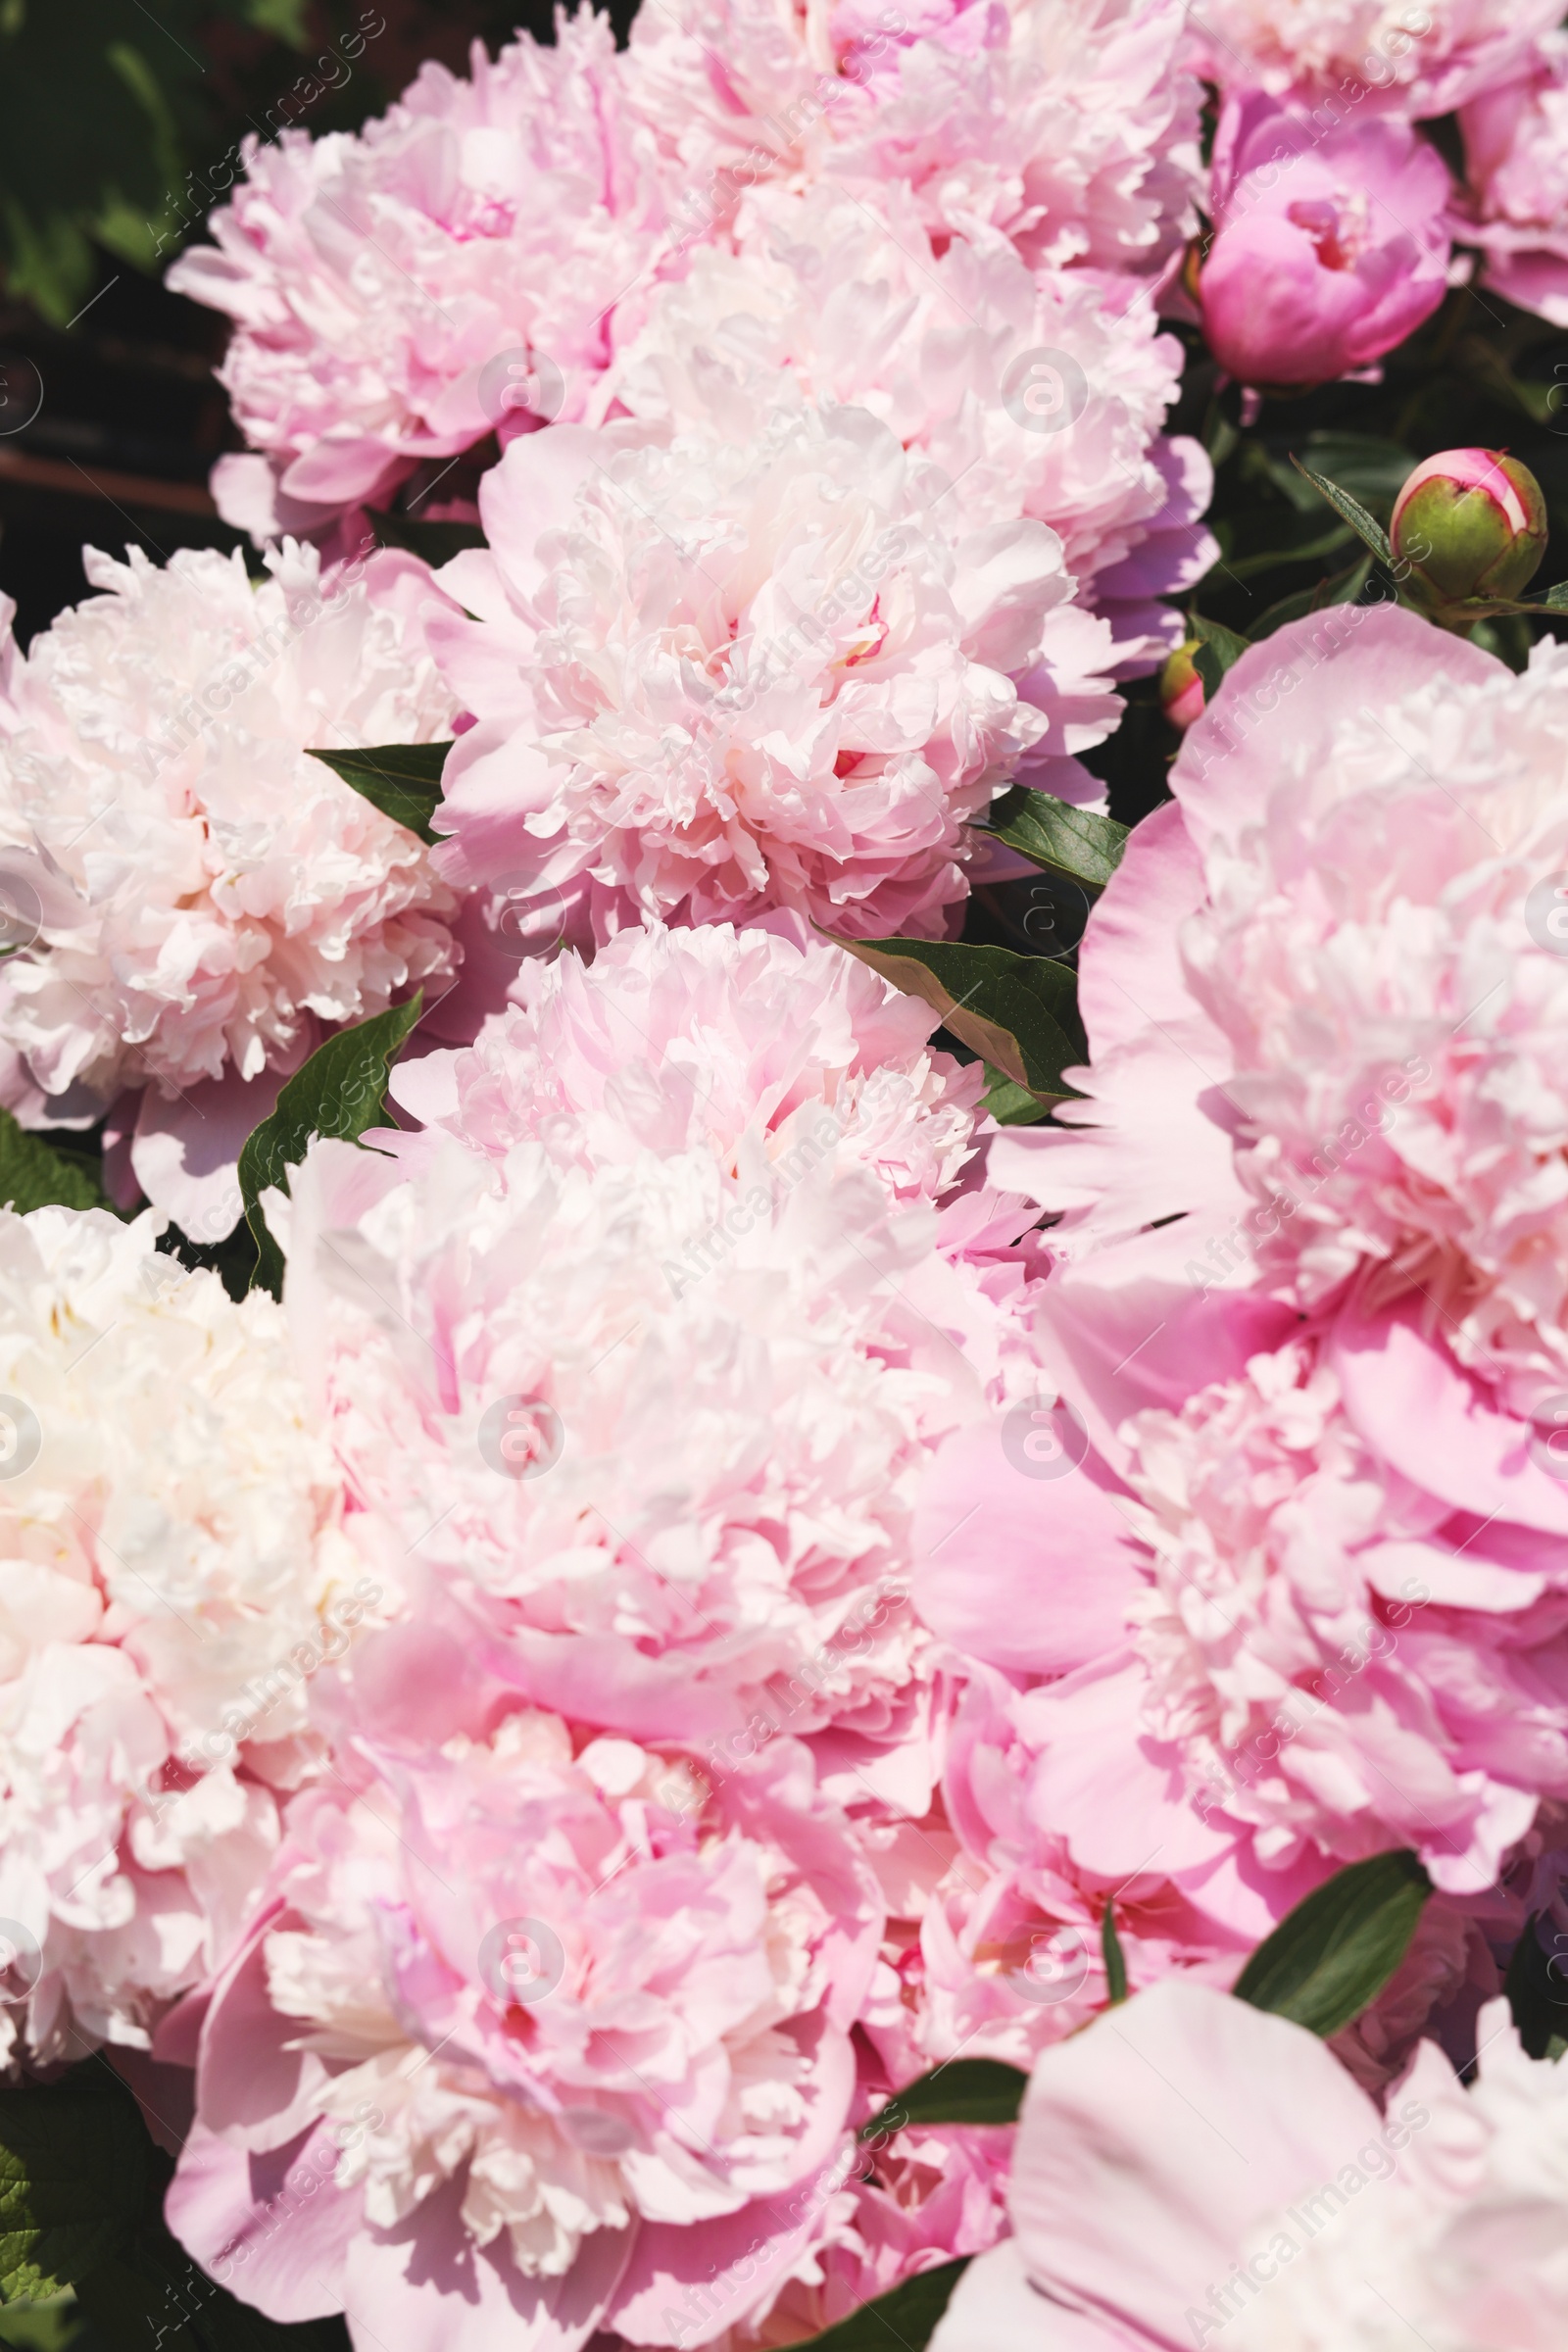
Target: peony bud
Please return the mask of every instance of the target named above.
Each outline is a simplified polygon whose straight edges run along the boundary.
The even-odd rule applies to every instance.
[[[1255,91],[1227,100],[1216,134],[1210,195],[1214,233],[1198,286],[1205,337],[1221,367],[1247,386],[1298,387],[1321,383],[1365,368],[1405,338],[1442,301],[1447,277],[1449,174],[1437,151],[1402,121],[1369,121],[1314,134],[1270,97]]]
[[[1396,564],[1408,564],[1414,579],[1437,606],[1452,606],[1470,598],[1517,598],[1541,564],[1547,536],[1545,506],[1539,483],[1528,467],[1498,451],[1469,448],[1444,452],[1421,463],[1406,479],[1394,508],[1390,537]]]
[[[1161,669],[1159,688],[1165,717],[1177,728],[1184,731],[1201,715],[1205,706],[1204,685],[1194,660],[1200,641],[1193,639],[1185,642],[1168,656]]]

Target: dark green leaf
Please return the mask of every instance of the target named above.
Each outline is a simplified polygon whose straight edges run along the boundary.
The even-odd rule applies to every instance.
[[[1035,1124],[1051,1115],[1049,1104],[991,1065],[986,1063],[987,1085],[981,1107],[1002,1126]]]
[[[918,997],[936,1010],[952,1033],[1016,1084],[1050,1101],[1073,1094],[1061,1072],[1088,1060],[1087,1047],[1077,1013],[1075,976],[1056,960],[1021,956],[998,947],[888,938],[870,942],[842,940],[838,943],[905,992]]]
[[[1246,557],[1227,559],[1226,568],[1233,578],[1247,578],[1284,565],[1315,560],[1337,551],[1354,535],[1343,524],[1295,548],[1275,548]]]
[[[431,521],[395,514],[374,513],[369,518],[380,544],[413,552],[433,567],[439,567],[460,553],[488,545],[479,524],[449,520]]]
[[[970,2257],[963,2257],[911,2276],[886,2294],[862,2306],[841,2322],[798,2347],[798,2352],[922,2352],[944,2313]]]
[[[1381,524],[1351,496],[1330,480],[1302,465],[1298,459],[1293,457],[1292,464],[1375,554],[1386,564],[1393,564],[1392,551],[1388,537]]]
[[[1102,1923],[1102,1946],[1106,1978],[1108,1999],[1113,2006],[1127,2000],[1128,1988],[1125,1962],[1115,1922],[1113,1900],[1107,1900]]]
[[[1261,641],[1287,622],[1334,605],[1356,602],[1370,575],[1373,559],[1368,552],[1343,571],[1296,594],[1282,599],[1267,609],[1252,625],[1253,641]]]
[[[1311,467],[1375,513],[1390,513],[1404,482],[1419,461],[1416,456],[1397,441],[1377,436],[1318,430],[1307,437],[1306,454]]]
[[[1547,590],[1541,602],[1544,609],[1550,612],[1568,612],[1568,581],[1564,581]]]
[[[281,1254],[266,1224],[259,1195],[270,1187],[288,1191],[287,1169],[303,1160],[311,1139],[318,1136],[355,1140],[382,1117],[390,1062],[421,1016],[422,990],[406,1004],[331,1036],[282,1087],[272,1113],[246,1140],[238,1163],[241,1194],[258,1251],[257,1281],[279,1295],[283,1269]]]
[[[433,831],[430,820],[441,798],[441,769],[453,744],[448,742],[342,751],[316,749],[308,754],[328,765],[353,789],[430,847],[442,838]]]
[[[1568,1938],[1557,1937],[1558,1948],[1548,1955],[1539,1939],[1540,1915],[1532,1915],[1511,1956],[1503,1985],[1525,2053],[1535,2060],[1560,2057],[1568,2046]]]
[[[1057,871],[1090,888],[1102,888],[1118,864],[1129,829],[1108,817],[1073,807],[1047,794],[1022,786],[1011,789],[987,812],[986,829],[1043,868]]]
[[[145,2179],[146,2135],[133,2103],[91,2064],[48,2085],[0,2089],[0,2302],[46,2299],[74,2284],[128,2240],[137,2219]]]
[[[919,2078],[901,2092],[860,2129],[860,2140],[878,2139],[911,2126],[950,2124],[1006,2125],[1016,2122],[1029,2077],[1013,2066],[986,2058],[957,2058]]]
[[[1205,703],[1213,699],[1225,675],[1249,648],[1250,640],[1194,612],[1187,616],[1190,634],[1198,641],[1192,661],[1203,684]]]
[[[1296,1906],[1250,1957],[1233,1988],[1237,1996],[1262,2009],[1288,2018],[1326,2037],[1351,2022],[1376,1996],[1401,1962],[1432,1887],[1427,1873],[1413,1852],[1400,1848],[1347,1867]]]
[[[10,1112],[0,1108],[0,1203],[24,1213],[42,1205],[56,1203],[80,1209],[110,1205],[90,1165],[83,1155],[55,1149],[42,1135],[24,1129]]]

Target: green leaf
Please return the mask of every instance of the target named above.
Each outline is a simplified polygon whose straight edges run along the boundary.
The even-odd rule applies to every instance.
[[[430,820],[441,798],[441,774],[446,756],[454,746],[449,742],[380,747],[343,751],[313,749],[309,754],[333,769],[341,779],[384,813],[416,835],[428,847],[442,838],[433,831]]]
[[[1034,1124],[1050,1116],[1050,1105],[989,1063],[985,1065],[988,1083],[980,1106],[1002,1126]]]
[[[138,2214],[145,2179],[146,2135],[134,2105],[96,2065],[90,2064],[46,2086],[0,2089],[0,2302],[49,2299],[74,2284],[128,2240]]]
[[[1347,1867],[1297,1905],[1250,1958],[1234,1988],[1236,1996],[1271,2013],[1283,2015],[1327,2038],[1352,2021],[1376,1996],[1401,1962],[1433,1886],[1415,1853],[1400,1848]]]
[[[1568,1949],[1547,1954],[1537,1936],[1541,1915],[1533,1914],[1512,1953],[1504,1981],[1504,1989],[1525,2053],[1535,2060],[1560,2057],[1568,2046]]]
[[[965,2256],[909,2277],[894,2289],[859,2308],[844,2320],[797,2347],[797,2352],[922,2352],[948,2306],[956,2283],[971,2258]]]
[[[80,1209],[110,1205],[85,1156],[53,1148],[41,1135],[23,1128],[10,1112],[0,1108],[0,1202],[24,1214],[42,1205],[56,1203]]]
[[[1314,431],[1307,438],[1306,451],[1311,466],[1371,511],[1391,511],[1403,484],[1420,460],[1396,440],[1379,436],[1331,431]]]
[[[1227,559],[1225,568],[1234,578],[1245,578],[1286,565],[1315,560],[1339,550],[1353,534],[1343,523],[1296,548],[1276,548],[1247,557]]]
[[[1547,590],[1541,602],[1541,609],[1555,612],[1568,611],[1568,581],[1564,581]]]
[[[1250,640],[1192,611],[1188,617],[1190,634],[1198,641],[1192,662],[1203,683],[1205,703],[1212,700],[1226,674],[1249,649]]]
[[[1103,888],[1119,862],[1129,828],[1105,816],[1070,806],[1046,793],[1018,785],[993,805],[985,819],[987,830],[1043,868],[1056,871],[1090,888]]]
[[[1354,531],[1382,562],[1393,564],[1392,549],[1387,535],[1380,523],[1351,496],[1333,482],[1304,466],[1293,455],[1292,464]]]
[[[998,947],[894,938],[868,942],[841,940],[837,943],[900,988],[929,1004],[954,1035],[1019,1086],[1049,1101],[1072,1095],[1061,1072],[1088,1060],[1088,1049],[1077,1013],[1075,977],[1056,960],[1021,956]]]
[[[1115,1922],[1113,1900],[1107,1899],[1102,1922],[1102,1944],[1109,2003],[1116,2006],[1129,1997],[1125,1962]]]
[[[1299,592],[1280,600],[1266,610],[1253,624],[1253,640],[1260,642],[1287,622],[1334,605],[1355,603],[1370,576],[1373,559],[1367,552],[1346,569]]]
[[[259,1250],[256,1280],[280,1296],[283,1262],[260,1204],[260,1193],[273,1186],[288,1192],[288,1168],[302,1161],[312,1139],[317,1136],[354,1140],[381,1118],[391,1061],[421,1016],[422,990],[408,1003],[331,1036],[282,1087],[272,1113],[248,1137],[239,1156],[238,1172],[245,1212]]]
[[[987,2058],[956,2058],[918,2079],[901,2092],[860,2129],[861,2141],[883,2137],[910,2126],[949,2124],[1007,2125],[1016,2122],[1028,2076],[1013,2066]]]

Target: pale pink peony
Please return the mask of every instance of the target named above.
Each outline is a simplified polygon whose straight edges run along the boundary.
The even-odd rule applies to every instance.
[[[1522,674],[1407,612],[1356,609],[1292,624],[1241,661],[1186,740],[1171,774],[1177,803],[1145,823],[1088,927],[1080,993],[1094,1063],[1065,1130],[999,1140],[992,1172],[1060,1211],[1065,1272],[1052,1287],[1055,1322],[1105,1433],[1141,1403],[1172,1403],[1283,1339],[1295,1310],[1409,1308],[1492,1396],[1496,1436],[1482,1438],[1479,1402],[1465,1458],[1512,1462],[1539,1413],[1547,1443],[1568,1382],[1568,1181],[1562,1156],[1568,1122],[1556,1038],[1568,1009],[1560,891],[1568,887],[1568,650],[1547,639]],[[1418,1474],[1447,1493],[1440,1447],[1431,1446]],[[1147,1340],[1113,1395],[1108,1370]]]
[[[442,2342],[465,2345],[529,2315],[579,2344],[602,2315],[639,2341],[703,2341],[725,2324],[676,2285],[684,2246],[728,2223],[778,2238],[790,2191],[806,2203],[843,2151],[856,2082],[851,2034],[882,1923],[877,1889],[799,1744],[783,1740],[713,1791],[695,1781],[684,1759],[620,1739],[584,1740],[554,1715],[514,1709],[482,1738],[454,1732],[435,1749],[361,1740],[334,1788],[294,1801],[260,1934],[218,1986],[202,2034],[196,2120],[170,2201],[170,2221],[206,2266],[275,2319],[345,2310],[358,2345],[406,2340],[426,2300],[445,2312]],[[315,2243],[270,2230],[266,2178],[307,2158],[308,2133],[344,2150],[319,2193]]]
[[[1512,78],[1528,62],[1536,42],[1560,20],[1559,0],[1206,0],[1191,19],[1189,38],[1196,67],[1228,91],[1256,87],[1293,102],[1315,128],[1382,112],[1417,120],[1442,116]]]
[[[440,580],[477,619],[435,618],[429,632],[454,689],[478,718],[448,760],[436,824],[454,837],[436,863],[457,881],[502,885],[515,902],[583,907],[599,940],[635,921],[724,922],[781,906],[848,935],[939,934],[966,889],[967,828],[1016,775],[1089,799],[1100,789],[1072,756],[1114,725],[1120,705],[1092,665],[1110,655],[1109,630],[1076,611],[1055,533],[1027,519],[979,525],[940,504],[941,481],[862,409],[820,413],[794,403],[735,439],[692,432],[665,446],[616,447],[630,424],[604,434],[567,426],[513,443],[480,491],[490,550],[459,556]]]
[[[1568,2080],[1552,2062],[1527,2058],[1502,2001],[1482,2011],[1479,2076],[1467,2090],[1438,2046],[1425,2042],[1381,2111],[1306,2030],[1198,1985],[1158,1986],[1040,2060],[1024,2101],[1009,2197],[1015,2234],[967,2270],[931,2340],[934,2352],[1158,2352],[1235,2342],[1247,2352],[1396,2352],[1414,2340],[1442,2352],[1547,2352],[1568,2322],[1561,2248],[1568,2194]]]
[[[13,1051],[6,1099],[26,1122],[90,1125],[127,1089],[145,1096],[133,1160],[144,1191],[184,1222],[201,1215],[204,1240],[227,1231],[240,1212],[232,1166],[240,1142],[270,1108],[279,1083],[332,1025],[363,1019],[423,983],[439,991],[453,973],[455,899],[418,842],[305,751],[444,738],[456,709],[423,645],[416,608],[430,597],[429,574],[410,557],[386,554],[323,576],[315,551],[288,543],[268,558],[270,579],[253,586],[239,557],[182,549],[163,570],[134,548],[123,565],[89,550],[87,575],[102,590],[34,638],[12,682],[16,716],[0,739],[0,856],[15,930],[38,936],[5,963],[0,982],[0,1040]]]
[[[1468,183],[1451,224],[1455,237],[1483,249],[1483,282],[1511,301],[1561,327],[1568,325],[1568,35],[1556,31],[1544,35],[1525,74],[1477,96],[1460,112]]]
[[[773,8],[764,0],[680,0],[680,5],[641,11],[633,23],[625,95],[661,147],[671,190],[670,219],[689,241],[705,242],[726,222],[737,194],[760,179],[840,176],[858,185],[907,181],[928,230],[988,243],[1008,237],[1031,267],[1076,263],[1150,273],[1167,262],[1191,227],[1198,175],[1197,85],[1176,64],[1183,13],[1173,0],[1098,0],[1087,16],[1056,0],[938,0],[909,14],[854,0],[829,11]]]
[[[264,1294],[233,1304],[216,1274],[187,1272],[154,1248],[162,1220],[45,1206],[24,1217],[0,1211],[0,1912],[7,1962],[0,2012],[0,2056],[55,2062],[102,2042],[144,2050],[162,2008],[220,1963],[254,1903],[278,1841],[276,1796],[319,1765],[305,1693],[316,1670],[345,1650],[377,1596],[341,1533],[342,1495],[327,1446],[310,1430],[279,1309]]]
[[[685,1739],[718,1774],[781,1731],[825,1740],[824,1764],[863,1799],[877,1782],[923,1813],[933,1779],[927,1636],[905,1605],[910,1502],[924,1460],[951,1430],[1028,1380],[1032,1253],[1011,1245],[1030,1212],[984,1191],[973,1149],[976,1079],[923,1046],[934,1020],[822,944],[716,930],[693,936],[629,935],[585,971],[565,956],[456,1064],[434,1055],[399,1092],[435,1125],[413,1139],[376,1138],[403,1160],[320,1144],[291,1185],[287,1298],[322,1409],[363,1509],[356,1526],[368,1557],[399,1579],[476,1688],[498,1675],[542,1705],[629,1736]],[[533,1400],[516,1424],[533,1475],[510,1475],[497,1445],[509,1399]]]
[[[1216,228],[1198,281],[1204,334],[1221,366],[1247,385],[1314,385],[1364,368],[1404,339],[1441,303],[1448,281],[1450,177],[1439,154],[1404,122],[1379,119],[1317,134],[1265,95],[1252,94],[1227,103],[1216,135],[1211,204]]]
[[[544,363],[543,409],[573,416],[610,350],[614,304],[650,264],[660,232],[660,203],[617,96],[621,76],[609,21],[586,10],[559,16],[552,47],[521,34],[493,61],[476,41],[466,80],[430,62],[391,111],[354,134],[284,132],[276,143],[244,142],[246,178],[211,220],[218,246],[189,249],[168,273],[172,288],[227,313],[237,326],[220,374],[256,459],[221,459],[214,479],[222,512],[258,538],[316,525],[364,499],[384,500],[421,460],[450,457],[500,431],[527,430],[534,413],[507,404],[506,356],[530,354]]]
[[[393,1098],[426,1123],[500,1161],[517,1143],[537,1142],[564,1165],[636,1167],[643,1153],[709,1150],[723,1167],[733,1166],[749,1133],[763,1136],[770,1155],[789,1160],[791,1146],[810,1137],[807,1163],[826,1158],[841,1172],[867,1165],[894,1199],[938,1200],[975,1158],[982,1071],[930,1049],[932,1011],[784,915],[747,933],[712,925],[690,931],[633,930],[616,935],[586,967],[575,955],[522,962],[514,985],[518,1006],[491,1019],[468,1052],[433,1054],[393,1071]],[[405,1168],[424,1157],[424,1146],[409,1137],[397,1149]]]
[[[1134,280],[1089,270],[1026,269],[1010,246],[954,240],[934,249],[909,189],[899,183],[849,191],[831,181],[800,192],[767,185],[742,200],[731,240],[694,252],[685,277],[654,291],[645,323],[599,382],[594,414],[621,414],[684,429],[712,424],[742,435],[758,413],[789,397],[866,409],[940,468],[952,487],[941,493],[971,525],[1029,515],[1056,529],[1081,601],[1112,622],[1119,675],[1152,661],[1181,623],[1151,600],[1197,580],[1214,560],[1214,542],[1198,520],[1211,493],[1211,470],[1199,443],[1159,433],[1179,378],[1182,353]],[[1048,406],[1036,416],[1025,409],[1031,359],[1046,361]]]

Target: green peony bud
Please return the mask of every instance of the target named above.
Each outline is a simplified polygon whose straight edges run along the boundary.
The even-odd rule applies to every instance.
[[[1517,598],[1538,569],[1546,545],[1547,529],[1544,501],[1539,483],[1528,468],[1502,452],[1471,448],[1444,452],[1425,461],[1412,471],[1400,491],[1394,510],[1390,537],[1396,565],[1407,565],[1415,590],[1437,608],[1450,608],[1472,598]]]

